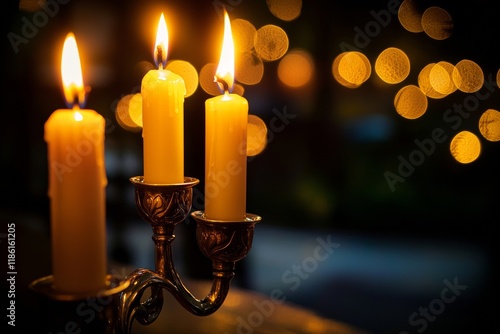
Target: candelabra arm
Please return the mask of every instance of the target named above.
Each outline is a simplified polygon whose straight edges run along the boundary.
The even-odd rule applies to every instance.
[[[234,264],[214,264],[213,281],[211,290],[206,297],[200,300],[195,297],[182,282],[171,261],[171,245],[169,244],[164,249],[165,251],[162,256],[165,260],[166,266],[160,271],[166,275],[162,276],[157,272],[146,269],[139,269],[135,271],[127,277],[128,285],[128,289],[122,293],[120,300],[118,325],[119,323],[118,333],[131,333],[134,319],[143,325],[148,325],[155,321],[161,312],[163,304],[163,295],[162,289],[166,290],[187,310],[193,314],[200,316],[206,316],[211,314],[218,310],[223,303],[229,291],[231,281],[234,276]],[[151,295],[146,301],[141,302],[143,295],[150,287]]]
[[[117,333],[131,333],[133,323],[134,319],[144,325],[150,324],[156,320],[160,313],[163,305],[163,301],[162,288],[168,288],[172,283],[163,279],[154,272],[147,269],[138,269],[131,273],[126,279],[129,283],[129,287],[122,294],[120,300],[119,308]],[[151,296],[144,302],[140,302],[144,293],[148,288],[151,288]]]
[[[156,273],[167,282],[170,282],[162,287],[169,291],[183,307],[192,313],[199,316],[204,316],[212,314],[222,305],[229,290],[231,280],[234,276],[234,263],[214,263],[213,268],[213,282],[211,290],[206,297],[200,300],[194,296],[184,284],[174,265],[172,243],[175,239],[173,232],[173,225],[165,226],[153,226],[153,240],[156,246]],[[149,304],[155,305],[153,302],[162,298],[161,289],[159,290],[153,290],[150,299],[148,299]]]
[[[234,276],[234,265],[231,271],[219,271],[214,268],[212,286],[210,292],[202,299],[196,298],[182,282],[181,278],[179,276],[175,271],[171,272],[172,276],[172,280],[175,291],[169,291],[184,308],[193,314],[199,316],[206,316],[211,314],[218,310],[223,303],[229,291],[231,281]]]

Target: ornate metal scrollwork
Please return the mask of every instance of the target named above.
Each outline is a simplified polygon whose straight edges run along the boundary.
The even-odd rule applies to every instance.
[[[216,223],[202,222],[198,221],[197,232],[197,239],[200,249],[204,255],[211,259],[216,261],[231,262],[238,261],[245,257],[251,248],[252,244],[254,228],[254,223],[241,222],[237,223]]]

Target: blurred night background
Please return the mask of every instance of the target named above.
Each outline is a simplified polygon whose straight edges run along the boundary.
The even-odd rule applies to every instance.
[[[490,333],[499,316],[496,224],[500,213],[500,143],[483,140],[476,124],[485,109],[500,109],[499,85],[490,84],[491,95],[476,98],[470,112],[455,129],[442,119],[445,111],[470,100],[470,95],[458,91],[443,99],[430,99],[427,113],[415,120],[405,119],[395,112],[393,101],[398,90],[405,84],[417,84],[418,72],[428,63],[445,60],[454,64],[465,58],[479,63],[488,82],[495,82],[500,65],[498,17],[499,5],[494,1],[417,1],[419,7],[441,6],[453,16],[453,34],[445,40],[432,40],[424,32],[414,33],[405,30],[393,13],[383,27],[375,17],[401,1],[303,1],[299,17],[285,22],[272,14],[265,0],[139,1],[51,1],[50,13],[33,2],[6,1],[3,6],[2,124],[6,126],[0,131],[2,180],[0,222],[16,223],[19,294],[31,280],[50,273],[50,216],[47,192],[47,149],[44,140],[44,123],[55,109],[65,108],[58,65],[65,35],[72,30],[78,42],[85,85],[90,86],[86,107],[98,111],[108,122],[106,144],[108,246],[110,263],[153,267],[153,246],[150,229],[136,214],[130,177],[142,174],[142,133],[121,128],[115,117],[116,104],[124,95],[138,93],[144,70],[140,64],[152,61],[152,44],[160,11],[164,11],[170,35],[168,58],[188,61],[199,71],[207,63],[218,62],[223,29],[221,5],[226,4],[230,18],[248,20],[257,28],[271,23],[284,29],[289,40],[288,50],[305,49],[313,58],[314,70],[310,83],[297,89],[285,86],[276,75],[280,60],[265,62],[262,80],[256,85],[243,85],[250,113],[259,116],[268,126],[268,144],[262,153],[248,159],[247,211],[262,216],[250,255],[238,264],[234,285],[267,294],[276,287],[284,290],[288,301],[312,310],[325,317],[351,324],[372,333],[424,332],[422,325],[410,324],[410,315],[440,298],[446,281],[467,286],[457,297],[426,324],[425,333]],[[204,102],[210,96],[200,87],[185,100],[185,175],[201,179],[197,189],[203,193],[204,163]],[[356,46],[359,32],[378,25],[380,29],[356,48],[368,57],[372,65],[371,77],[357,89],[343,87],[332,77],[332,62],[345,45]],[[211,278],[210,264],[196,248],[194,220],[179,227],[176,265],[187,280]],[[411,60],[411,73],[400,85],[383,83],[372,68],[378,54],[390,46],[402,48]],[[386,179],[386,172],[397,174],[401,161],[420,148],[414,142],[431,138],[432,131],[440,127],[447,136],[410,174],[391,188]],[[311,255],[320,238],[341,245],[292,291],[283,274]],[[481,157],[469,164],[458,163],[449,152],[450,138],[463,129],[478,134],[482,145]],[[203,209],[202,196],[194,204],[194,209]],[[28,319],[18,310],[18,323]],[[26,25],[35,21],[34,30]]]

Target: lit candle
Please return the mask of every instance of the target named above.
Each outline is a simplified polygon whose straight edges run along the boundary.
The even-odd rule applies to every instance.
[[[215,79],[222,91],[223,95],[208,99],[205,104],[206,110],[205,203],[205,214],[208,219],[212,219],[228,221],[238,221],[244,219],[246,214],[246,164],[248,104],[246,99],[236,94],[231,93],[234,83],[234,48],[230,23],[228,15],[224,10],[224,40],[219,65],[216,72]]]
[[[53,279],[54,289],[61,292],[74,294],[95,293],[105,287],[107,270],[105,226],[105,188],[107,183],[104,160],[104,137],[105,119],[94,110],[79,108],[85,101],[85,94],[77,45],[73,34],[69,32],[63,47],[61,66],[65,98],[69,109],[59,109],[53,112],[45,124],[44,138],[48,145],[49,194],[51,214],[51,234]]]
[[[168,47],[168,33],[166,23],[162,12],[158,26],[154,57],[158,69],[151,70],[143,77],[141,89],[142,100],[144,167],[144,181],[148,183],[161,184],[182,183],[184,178],[184,98],[186,91],[184,80],[178,75],[165,69]]]

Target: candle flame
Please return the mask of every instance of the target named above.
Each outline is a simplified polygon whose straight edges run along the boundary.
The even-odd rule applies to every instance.
[[[76,40],[74,34],[70,32],[67,36],[63,46],[61,66],[62,80],[64,91],[65,100],[68,107],[79,106],[83,106],[85,102],[85,91],[83,81],[80,59]]]
[[[219,84],[219,87],[224,93],[228,93],[232,92],[234,84],[234,45],[231,28],[229,17],[227,12],[224,7],[224,33],[222,50],[218,67],[216,73],[215,77],[215,81]]]
[[[161,69],[165,67],[167,58],[168,46],[168,31],[163,12],[160,17],[158,26],[157,31],[156,42],[154,52],[154,58],[156,66]]]

